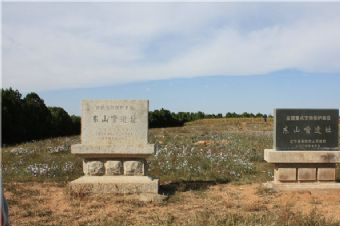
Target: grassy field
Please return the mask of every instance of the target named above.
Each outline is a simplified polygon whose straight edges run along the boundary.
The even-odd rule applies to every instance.
[[[261,183],[273,179],[273,167],[263,161],[263,149],[272,147],[272,124],[270,120],[266,123],[261,119],[212,119],[191,122],[180,128],[149,129],[149,143],[156,144],[156,155],[150,160],[149,175],[160,178],[160,192],[169,195],[169,199],[162,203],[145,203],[137,201],[128,196],[116,195],[97,195],[75,196],[69,193],[66,183],[82,176],[82,160],[70,153],[70,145],[80,143],[79,136],[50,139],[21,144],[2,149],[2,171],[6,197],[9,203],[12,225],[170,225],[282,225],[287,226],[340,225],[340,192],[335,191],[329,192],[322,191],[314,192],[284,192],[276,193],[261,187]],[[340,171],[338,166],[337,175],[339,180]]]

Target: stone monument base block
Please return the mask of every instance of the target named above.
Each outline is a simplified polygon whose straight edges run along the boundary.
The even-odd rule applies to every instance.
[[[274,164],[274,181],[265,183],[264,186],[276,190],[303,190],[326,189],[340,189],[340,183],[336,183],[336,164],[340,162],[340,151],[331,151],[327,150],[319,151],[306,150],[302,151],[280,151],[269,149],[264,149],[264,159],[269,163]]]
[[[340,163],[340,152],[339,150],[325,151],[295,151],[291,150],[289,151],[285,151],[279,150],[281,151],[270,149],[265,149],[264,152],[264,160],[269,163]]]
[[[267,182],[262,185],[266,188],[272,189],[276,191],[297,191],[302,190],[306,191],[313,190],[340,190],[340,183],[331,182],[317,183],[319,182],[303,183],[284,183],[276,182],[272,181],[274,182]]]
[[[70,182],[69,186],[72,193],[78,193],[101,194],[105,193],[108,194],[142,194],[146,193],[153,194],[158,194],[159,183],[159,179],[153,179],[147,176],[84,176]]]
[[[71,153],[85,158],[98,158],[121,157],[149,157],[153,155],[155,151],[155,146],[152,144],[136,144],[130,145],[126,144],[106,145],[84,144],[76,144],[71,146]]]

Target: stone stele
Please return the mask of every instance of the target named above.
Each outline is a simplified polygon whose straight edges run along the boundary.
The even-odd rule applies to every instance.
[[[158,194],[159,181],[146,176],[147,163],[146,159],[154,154],[154,144],[148,144],[148,100],[82,100],[82,107],[81,130],[81,144],[71,145],[71,152],[83,158],[83,169],[85,176],[75,180],[70,183],[70,187],[73,192],[104,193],[137,194]]]
[[[274,180],[270,182],[264,183],[265,187],[277,190],[289,190],[340,189],[340,184],[335,182],[336,163],[340,163],[340,152],[338,148],[338,119],[339,111],[336,109],[276,109],[274,112],[274,149],[264,149],[264,161],[274,164]]]

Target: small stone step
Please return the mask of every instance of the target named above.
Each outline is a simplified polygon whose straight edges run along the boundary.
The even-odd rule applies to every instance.
[[[83,176],[69,183],[71,193],[93,193],[98,194],[102,193],[123,194],[134,194],[147,193],[158,194],[159,180],[157,179],[153,179],[149,177],[145,176]]]

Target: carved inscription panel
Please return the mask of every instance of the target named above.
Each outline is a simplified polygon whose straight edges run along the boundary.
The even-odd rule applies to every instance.
[[[147,144],[148,128],[148,100],[82,100],[82,106],[81,133],[82,144],[100,144],[104,145],[121,144]]]
[[[338,150],[338,127],[339,113],[338,109],[276,109],[274,113],[275,120],[274,139],[274,148],[277,150]]]

